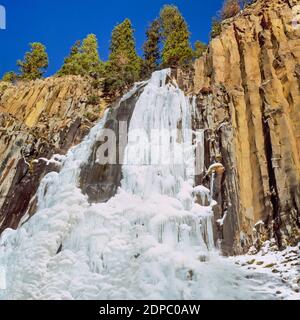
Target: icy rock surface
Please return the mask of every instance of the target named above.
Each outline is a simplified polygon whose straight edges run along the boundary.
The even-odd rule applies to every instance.
[[[294,247],[289,246],[282,251],[278,251],[275,240],[273,239],[270,241],[266,241],[259,252],[253,249],[250,249],[248,254],[243,256],[232,257],[229,259],[241,267],[244,270],[251,272],[251,277],[262,278],[266,279],[269,278],[275,283],[270,283],[268,287],[268,293],[276,295],[277,300],[278,299],[300,300],[300,243]]]
[[[195,193],[203,193],[203,197],[208,196],[209,190],[199,187],[194,190],[193,181],[195,158],[192,142],[191,117],[193,99],[186,97],[176,85],[166,81],[170,74],[169,69],[154,73],[137,102],[129,128],[129,141],[126,150],[122,184],[117,195],[105,203],[90,205],[78,186],[79,167],[87,161],[93,145],[105,122],[105,118],[94,127],[83,142],[69,151],[63,161],[60,173],[50,173],[43,179],[38,192],[38,212],[17,230],[6,230],[2,235],[0,245],[0,266],[5,269],[7,289],[0,291],[0,299],[269,299],[274,297],[267,291],[269,278],[249,279],[247,271],[242,270],[230,260],[220,257],[213,245],[212,220],[212,207],[203,207],[194,203]],[[142,129],[145,137],[151,135],[153,129],[164,133],[162,138],[167,138],[162,148],[155,137],[150,143],[135,134]]]

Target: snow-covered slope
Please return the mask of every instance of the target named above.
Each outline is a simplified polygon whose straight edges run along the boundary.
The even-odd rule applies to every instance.
[[[258,253],[253,247],[247,255],[230,258],[235,264],[241,266],[242,270],[247,270],[253,277],[260,278],[270,278],[275,283],[270,285],[268,290],[271,294],[276,295],[277,299],[285,299],[300,300],[300,243],[294,247],[288,247],[282,251],[278,251],[275,239],[265,242]]]

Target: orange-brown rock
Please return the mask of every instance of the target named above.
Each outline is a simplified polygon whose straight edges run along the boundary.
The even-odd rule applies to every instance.
[[[195,62],[194,91],[197,96],[197,112],[196,127],[206,128],[206,167],[216,161],[216,156],[221,155],[226,172],[222,184],[222,214],[227,213],[223,227],[223,248],[226,253],[240,253],[246,251],[254,243],[259,244],[252,230],[261,219],[264,223],[262,239],[274,236],[280,246],[299,240],[300,234],[300,99],[300,28],[296,28],[293,23],[295,8],[299,4],[299,0],[258,0],[236,16],[223,22],[221,34],[212,40],[205,55]]]
[[[59,169],[53,164],[48,164],[40,158],[50,159],[55,153],[64,154],[72,146],[78,143],[88,131],[95,121],[101,117],[106,105],[104,101],[98,98],[99,104],[90,105],[88,101],[96,101],[90,97],[101,97],[101,92],[93,87],[90,80],[79,77],[70,76],[61,78],[52,77],[47,79],[28,82],[20,82],[15,85],[0,82],[0,196],[0,232],[7,227],[16,228],[24,215],[33,213],[36,203],[35,195],[40,181],[47,172]]]

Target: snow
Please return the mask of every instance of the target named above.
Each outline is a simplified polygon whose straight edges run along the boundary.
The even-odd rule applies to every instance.
[[[7,290],[0,290],[0,299],[227,299],[273,299],[277,297],[268,288],[278,279],[271,275],[264,277],[250,277],[250,273],[233,262],[237,261],[221,257],[214,245],[212,222],[212,207],[216,203],[211,199],[211,206],[204,207],[194,203],[194,194],[210,197],[210,191],[202,186],[194,188],[195,156],[192,143],[191,112],[193,105],[178,87],[165,83],[171,72],[168,68],[154,73],[137,102],[129,127],[129,142],[126,149],[126,161],[122,168],[123,179],[117,194],[106,203],[90,204],[77,185],[81,166],[88,161],[94,143],[101,132],[107,115],[93,128],[83,142],[70,150],[62,160],[61,172],[50,172],[41,182],[38,192],[38,208],[36,214],[16,230],[6,229],[0,237],[0,266],[5,269]],[[157,142],[150,140],[146,146],[143,141],[135,142],[135,130],[143,130],[148,137],[152,129],[162,131],[168,138],[159,151],[161,161],[152,161],[157,155]],[[126,97],[133,95],[139,86],[135,87]],[[182,130],[178,130],[178,121],[182,121]],[[175,131],[177,139],[171,139]],[[166,153],[171,161],[166,161]]]
[[[221,226],[223,226],[226,218],[227,216],[227,212],[225,212],[224,216],[222,218],[217,220],[217,223]]]
[[[54,155],[53,155],[51,159],[49,159],[42,157],[32,161],[34,162],[32,163],[39,163],[37,162],[42,161],[46,162],[47,167],[50,164],[55,164],[60,166],[65,159],[65,156],[63,155],[56,154]]]
[[[202,185],[197,185],[199,186],[194,187],[194,189],[193,189],[195,193],[201,194],[208,195],[210,194],[210,190],[206,188],[206,187]]]
[[[120,102],[126,101],[127,100],[133,96],[137,91],[140,88],[148,83],[148,81],[143,81],[135,83],[132,89],[127,92],[129,93],[123,94],[125,95],[121,98]]]
[[[255,226],[264,225],[264,222],[261,220],[259,220],[255,225]]]
[[[300,242],[296,247],[288,246],[284,251],[278,251],[274,240],[270,241],[266,241],[258,253],[256,250],[250,249],[247,255],[230,258],[235,264],[240,266],[243,271],[246,270],[251,272],[252,276],[268,279],[271,278],[272,282],[268,284],[267,291],[278,299],[300,300]]]

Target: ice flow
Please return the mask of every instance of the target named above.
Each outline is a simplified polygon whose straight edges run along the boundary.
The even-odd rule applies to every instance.
[[[16,230],[6,230],[1,237],[0,250],[0,265],[5,269],[7,289],[0,291],[0,299],[209,299],[266,298],[256,293],[252,282],[244,278],[240,271],[228,261],[218,255],[213,243],[212,218],[212,208],[195,203],[194,194],[195,153],[191,128],[194,99],[186,97],[174,81],[170,81],[170,69],[154,72],[138,99],[130,122],[128,139],[122,171],[123,179],[117,194],[107,202],[90,205],[87,198],[78,187],[78,178],[81,165],[86,162],[105,121],[105,116],[90,132],[83,142],[70,150],[64,159],[60,173],[49,173],[42,181],[38,191],[38,208],[36,214]],[[209,190],[198,187],[204,198]]]

